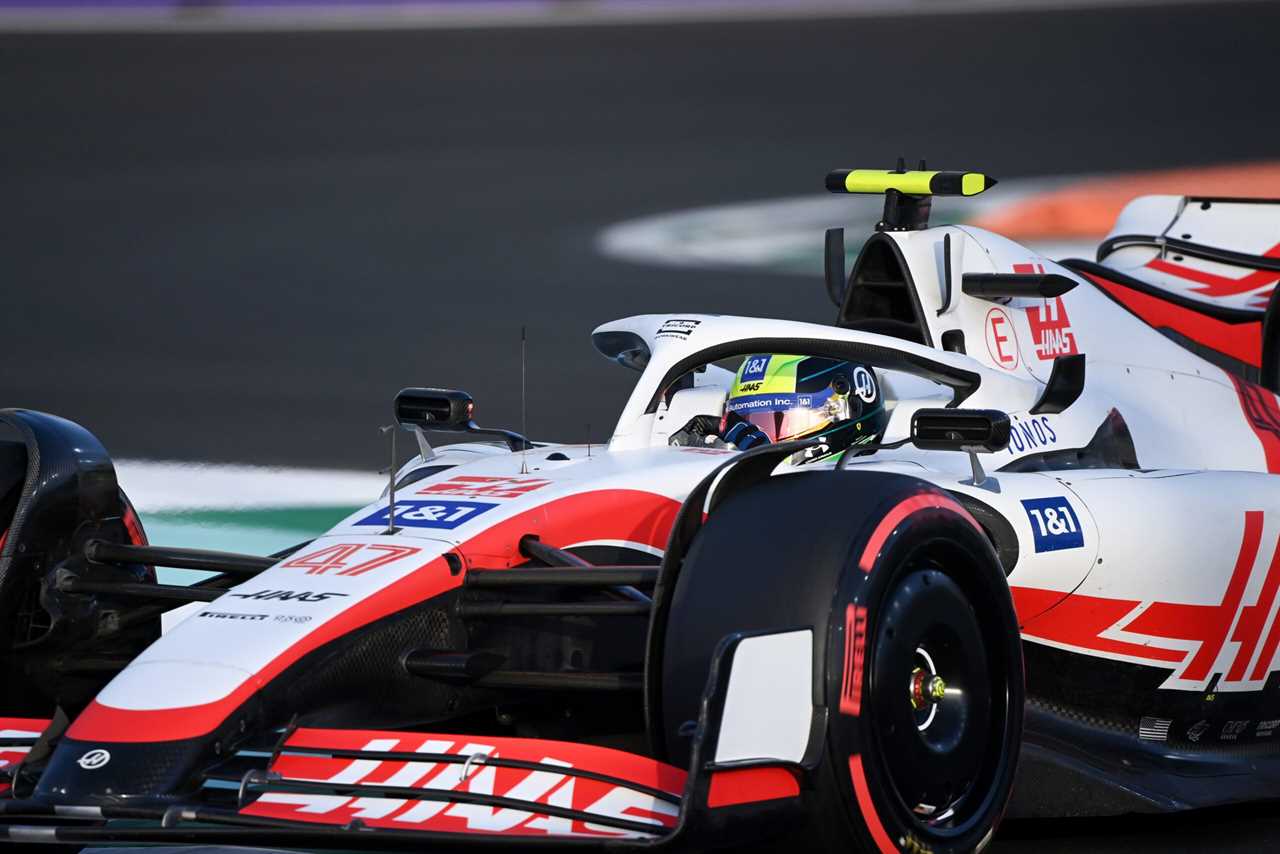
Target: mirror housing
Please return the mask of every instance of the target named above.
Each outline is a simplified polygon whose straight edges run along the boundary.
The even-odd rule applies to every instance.
[[[494,428],[482,428],[473,421],[475,402],[471,395],[461,390],[430,388],[407,388],[400,391],[395,398],[394,411],[397,423],[403,426],[424,430],[448,432],[463,432],[475,435],[493,436],[499,438],[513,451],[529,450],[535,446],[527,438],[511,431]]]
[[[931,408],[918,410],[913,414],[911,422],[911,439],[915,447],[925,450],[947,450],[967,452],[996,452],[1005,449],[1009,443],[1011,424],[1007,413],[996,410]]]
[[[449,430],[462,430],[471,424],[475,406],[473,398],[467,393],[459,390],[428,388],[407,388],[400,391],[395,398],[394,409],[397,422],[404,426],[416,426],[426,429]]]

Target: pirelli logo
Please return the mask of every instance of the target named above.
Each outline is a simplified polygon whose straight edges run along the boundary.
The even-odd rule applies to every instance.
[[[851,604],[846,607],[845,622],[845,646],[842,685],[839,708],[840,713],[855,716],[860,716],[866,636],[867,608]]]

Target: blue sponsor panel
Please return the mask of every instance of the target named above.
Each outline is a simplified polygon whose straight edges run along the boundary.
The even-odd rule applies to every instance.
[[[797,405],[798,395],[791,393],[760,393],[762,394],[740,395],[727,402],[726,411],[742,414],[748,414],[753,411],[762,411],[769,412],[789,410]]]
[[[772,357],[771,355],[754,355],[747,358],[743,368],[741,382],[764,380],[766,374],[768,365]]]
[[[470,521],[486,511],[495,508],[497,504],[469,501],[436,499],[432,500],[397,500],[395,507],[397,526],[452,530]],[[388,508],[384,507],[356,522],[356,525],[384,526],[388,525]]]
[[[1027,499],[1021,501],[1032,529],[1034,540],[1034,548],[1036,553],[1077,548],[1084,546],[1083,533],[1077,516],[1068,500],[1062,496]]]

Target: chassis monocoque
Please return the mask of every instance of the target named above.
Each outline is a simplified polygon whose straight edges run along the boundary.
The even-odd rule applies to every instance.
[[[15,438],[0,445],[0,839],[19,842],[234,842],[316,847],[412,848],[462,842],[692,848],[788,840],[880,851],[972,850],[986,844],[1002,815],[1066,815],[1187,809],[1280,795],[1280,545],[1280,366],[1272,323],[1277,207],[1256,201],[1149,197],[1133,202],[1094,261],[1053,262],[981,228],[926,225],[928,193],[972,191],[972,181],[949,173],[837,173],[828,180],[835,191],[884,183],[887,216],[845,277],[841,234],[828,233],[828,285],[840,308],[835,325],[691,314],[634,316],[596,329],[596,349],[640,374],[607,446],[556,445],[475,426],[465,393],[408,388],[396,398],[397,419],[418,436],[420,453],[394,474],[384,494],[315,540],[268,558],[150,546],[102,445],[79,425],[32,410],[0,410]],[[736,361],[759,352],[846,358],[875,368],[890,419],[881,443],[838,461],[805,462],[821,438],[746,450],[673,443],[687,422],[721,412]],[[156,583],[155,565],[216,572],[188,588]],[[463,442],[432,449],[428,432],[468,432]]]

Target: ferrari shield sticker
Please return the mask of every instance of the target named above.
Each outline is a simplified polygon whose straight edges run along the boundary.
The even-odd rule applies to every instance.
[[[395,507],[395,521],[398,526],[452,530],[497,506],[491,503],[439,499],[430,501],[418,500],[397,501]],[[383,507],[354,524],[361,526],[385,526],[388,522],[388,508]]]
[[[1084,543],[1082,530],[1075,512],[1065,497],[1059,496],[1045,498],[1021,500],[1028,517],[1034,538],[1034,548],[1036,553],[1083,547]]]

